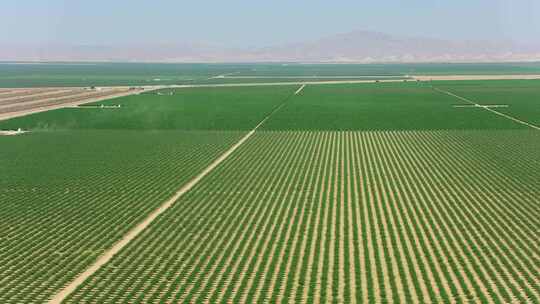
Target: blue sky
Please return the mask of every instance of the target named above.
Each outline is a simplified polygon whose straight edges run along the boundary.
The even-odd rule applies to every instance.
[[[233,47],[262,46],[316,39],[324,36],[356,30],[370,30],[400,35],[453,39],[507,39],[524,42],[540,43],[540,0],[381,0],[377,1],[345,0],[340,1],[300,0],[269,0],[265,1],[247,0],[210,1],[204,0],[189,1],[157,0],[95,0],[89,1],[67,0],[2,0],[0,7],[0,43],[11,44],[59,43],[74,44],[112,44],[197,42],[218,44]]]

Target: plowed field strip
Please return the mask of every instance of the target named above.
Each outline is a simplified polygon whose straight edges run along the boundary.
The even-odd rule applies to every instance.
[[[15,93],[20,93],[28,91],[29,90],[25,90],[7,89],[0,89],[0,98],[2,98],[6,96],[8,96],[8,97]]]
[[[54,91],[32,95],[23,95],[19,97],[7,98],[0,98],[0,107],[5,107],[6,105],[19,104],[37,100],[50,99],[48,98],[61,97],[65,94],[76,94],[82,92],[82,90],[58,90]]]
[[[1,93],[0,96],[0,101],[4,101],[14,99],[25,97],[36,96],[36,95],[47,94],[55,91],[62,90],[62,88],[47,88],[45,89],[39,89],[19,90],[15,90],[11,92]]]
[[[6,105],[0,107],[0,114],[13,112],[17,112],[34,108],[38,108],[46,106],[49,106],[66,103],[77,102],[82,100],[89,99],[111,96],[122,92],[120,91],[96,92],[89,92],[80,91],[76,92],[69,92],[60,94],[58,97],[51,97],[39,98],[30,100],[23,102],[19,102]]]

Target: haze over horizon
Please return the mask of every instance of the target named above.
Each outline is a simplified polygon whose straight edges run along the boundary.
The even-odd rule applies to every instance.
[[[365,59],[384,60],[395,58],[415,58],[420,61],[435,58],[463,59],[492,58],[490,54],[476,54],[469,56],[468,47],[460,47],[470,41],[477,43],[489,41],[486,49],[500,49],[494,58],[513,58],[517,52],[520,58],[535,58],[540,52],[540,1],[522,0],[435,1],[413,0],[404,5],[390,0],[365,3],[349,0],[334,3],[316,0],[257,2],[242,0],[223,2],[199,1],[195,2],[166,0],[156,1],[111,1],[98,0],[90,2],[59,0],[26,2],[6,0],[0,11],[0,44],[4,49],[0,54],[0,60],[51,59],[160,60],[183,61],[276,60],[292,58],[308,46],[302,46],[285,55],[280,48],[302,44],[312,46],[321,39],[335,42],[334,37],[349,33],[363,44],[361,49],[352,50],[349,46],[335,46],[335,50],[318,50],[318,55],[305,60],[343,60],[360,61]],[[453,42],[459,43],[460,54],[447,54],[431,51],[429,56],[412,49],[410,45],[430,44],[438,51],[447,48]],[[385,45],[396,46],[396,53],[377,57],[379,48]],[[182,46],[176,50],[155,50],[159,55],[147,56],[154,46]],[[357,34],[359,31],[365,33],[385,33],[373,41]],[[533,51],[514,46],[538,46]],[[149,50],[130,50],[130,46],[140,46]],[[353,37],[337,41],[347,44]],[[364,47],[379,44],[368,51]],[[343,51],[343,47],[349,47],[348,53]],[[437,40],[445,41],[435,46]],[[349,56],[358,53],[364,56]],[[266,52],[261,58],[261,50]]]
[[[210,1],[115,1],[97,0],[90,2],[59,0],[25,2],[12,0],[5,0],[0,11],[0,43],[38,43],[95,44],[135,43],[141,40],[150,43],[165,43],[189,41],[215,43],[230,47],[260,47],[316,39],[326,36],[356,30],[374,31],[403,36],[420,36],[440,39],[463,40],[509,40],[520,42],[540,41],[540,2],[533,0],[428,1],[422,0],[407,1],[407,6],[389,0],[365,3],[349,0],[342,1],[338,3],[316,0],[257,2],[242,0],[235,0],[225,3]]]

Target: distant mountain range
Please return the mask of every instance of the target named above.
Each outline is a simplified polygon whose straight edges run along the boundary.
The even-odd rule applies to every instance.
[[[168,62],[327,62],[360,63],[397,62],[481,62],[504,61],[540,61],[540,41],[528,45],[515,43],[508,41],[455,41],[416,37],[399,37],[376,32],[362,31],[353,32],[326,37],[315,41],[309,41],[285,45],[246,49],[237,48],[235,49],[212,45],[186,43],[165,45],[94,46],[90,45],[43,45],[39,46],[21,45],[0,45],[0,60],[7,61],[115,61]]]

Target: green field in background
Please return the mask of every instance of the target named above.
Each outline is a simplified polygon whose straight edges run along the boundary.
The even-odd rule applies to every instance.
[[[499,80],[495,81],[473,81],[451,82],[441,82],[436,86],[468,99],[482,105],[508,105],[508,108],[495,108],[494,110],[500,112],[536,125],[540,125],[540,80]]]
[[[305,87],[301,94],[291,99],[283,109],[271,117],[263,127],[266,130],[444,130],[467,129],[519,129],[523,126],[478,108],[457,108],[453,105],[467,104],[457,98],[446,95],[436,91],[427,83],[389,83],[341,85],[309,85]]]
[[[369,81],[400,80],[407,80],[412,78],[402,76],[390,76],[386,77],[382,76],[351,76],[339,77],[339,78],[327,76],[315,77],[308,76],[304,77],[298,76],[281,76],[282,78],[274,76],[266,77],[268,76],[245,76],[246,78],[239,77],[235,78],[234,77],[228,78],[214,78],[197,82],[200,84],[228,84],[251,83],[285,83],[292,82],[296,83],[311,82],[326,82],[349,81]]]
[[[20,64],[4,63],[0,62],[0,87],[84,86],[125,86],[148,85],[190,84],[211,83],[230,83],[238,80],[212,78],[220,75],[243,76],[316,76],[322,78],[330,76],[393,76],[418,75],[447,75],[458,74],[462,75],[481,74],[495,75],[514,74],[540,74],[540,63],[498,63],[398,64],[314,64],[280,63],[195,64],[151,63],[62,63]],[[255,79],[247,79],[243,82],[259,82]]]
[[[83,108],[67,108],[35,114],[0,122],[0,129],[15,129],[20,128],[38,130],[65,129],[127,129],[150,130],[166,129],[187,130],[250,130],[295,92],[298,86],[285,86],[267,87],[260,87],[198,88],[164,90],[129,96],[86,105],[118,105],[122,107],[115,109]]]

